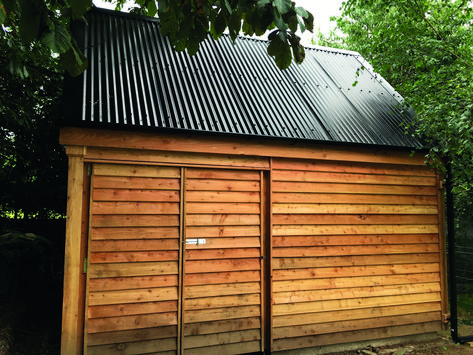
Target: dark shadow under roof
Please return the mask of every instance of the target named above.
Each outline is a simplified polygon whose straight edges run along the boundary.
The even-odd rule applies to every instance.
[[[286,70],[280,71],[266,51],[268,41],[239,37],[234,45],[226,34],[216,42],[210,38],[202,44],[198,53],[191,58],[186,52],[175,53],[168,39],[159,34],[159,20],[106,10],[94,9],[86,15],[87,22],[77,27],[75,32],[89,62],[89,68],[78,78],[66,78],[64,94],[64,125],[93,127],[148,130],[167,129],[208,133],[235,134],[295,140],[415,148],[421,147],[420,141],[405,133],[401,123],[411,121],[413,114],[400,108],[401,97],[387,83],[367,69],[361,69],[364,61],[358,53],[322,48],[306,48],[306,58],[302,65],[293,64]]]

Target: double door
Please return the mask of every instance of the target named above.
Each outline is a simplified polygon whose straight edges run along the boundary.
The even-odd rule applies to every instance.
[[[88,354],[174,354],[178,353],[199,354],[223,354],[256,352],[263,350],[264,294],[264,229],[265,204],[264,191],[264,176],[261,171],[108,164],[95,164],[92,169],[87,274],[86,306],[84,348]]]

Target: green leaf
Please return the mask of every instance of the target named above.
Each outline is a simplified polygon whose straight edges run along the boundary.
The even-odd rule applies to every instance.
[[[228,28],[230,36],[233,42],[236,39],[240,31],[241,27],[242,16],[240,11],[233,11],[228,21]]]
[[[281,15],[287,13],[291,8],[291,0],[273,0],[273,6],[275,6]]]
[[[227,26],[226,17],[224,13],[225,12],[221,10],[218,14],[214,21],[212,23],[212,34],[215,39],[220,37],[223,33],[225,30]]]
[[[74,43],[72,47],[67,51],[60,55],[60,63],[67,71],[71,76],[75,77],[83,73],[87,69],[88,65],[88,61],[84,54],[80,51],[75,43]]]
[[[72,10],[73,17],[77,19],[77,18],[81,18],[92,6],[92,0],[69,0],[69,4]]]
[[[155,0],[150,0],[147,5],[147,16],[154,17],[155,17],[158,11]]]
[[[53,22],[53,29],[43,35],[41,39],[42,43],[46,44],[53,52],[61,54],[67,52],[72,46],[72,40],[71,36],[65,26],[57,21]]]
[[[282,36],[280,31],[277,36],[276,34],[271,41],[267,49],[267,53],[271,56],[275,57],[275,61],[278,68],[282,70],[290,66],[292,60],[290,47],[287,41],[283,41],[282,37],[286,37],[283,34]]]
[[[160,29],[162,34],[166,36],[173,34],[173,35],[176,34],[179,28],[177,16],[175,12],[174,8],[170,7],[163,8],[163,10],[161,10],[161,4],[160,6],[159,12],[160,22]]]
[[[43,15],[46,16],[45,9],[39,8],[37,3],[31,0],[22,0],[20,4],[21,6],[21,10],[19,32],[21,38],[23,43],[28,44],[32,42],[38,38],[39,34],[39,30],[41,18]]]
[[[308,31],[313,32],[314,21],[314,17],[313,17],[312,13],[308,12],[307,11],[308,15],[307,17],[303,17],[303,19],[305,26]]]

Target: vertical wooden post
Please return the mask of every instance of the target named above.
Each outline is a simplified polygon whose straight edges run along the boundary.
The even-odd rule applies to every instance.
[[[445,197],[444,178],[443,174],[437,174],[438,198],[438,207],[439,215],[438,213],[439,223],[439,240],[440,262],[440,274],[441,296],[441,301],[442,317],[444,322],[443,327],[444,329],[448,329],[448,323],[446,320],[448,312],[449,314],[448,295],[447,268],[446,234]]]
[[[180,174],[180,214],[179,221],[180,219],[179,242],[179,274],[178,278],[179,282],[178,310],[177,339],[177,355],[184,354],[184,302],[185,294],[184,290],[185,284],[184,280],[185,274],[185,249],[186,245],[185,241],[186,235],[186,220],[185,205],[186,199],[185,192],[186,168],[181,167]]]
[[[82,296],[80,295],[81,285],[81,266],[82,264],[81,255],[82,224],[84,177],[84,164],[83,160],[86,148],[82,146],[68,146],[66,152],[69,158],[68,179],[67,219],[66,228],[64,280],[61,351],[61,355],[82,354],[82,340],[80,336],[83,325],[81,324],[81,304]]]

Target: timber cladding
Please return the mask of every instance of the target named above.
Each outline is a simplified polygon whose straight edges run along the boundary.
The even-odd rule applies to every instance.
[[[88,241],[82,246],[87,250],[84,334],[83,351],[88,354],[229,354],[285,350],[433,332],[442,329],[442,313],[446,312],[442,203],[439,191],[439,176],[426,167],[421,158],[409,158],[409,152],[380,153],[367,149],[350,150],[344,156],[341,148],[296,146],[272,143],[261,149],[261,144],[201,139],[200,144],[184,145],[180,138],[169,137],[174,144],[153,146],[152,135],[140,142],[148,149],[134,147],[134,135],[128,132],[121,148],[115,143],[119,133],[111,132],[108,145],[84,140],[82,161],[90,165],[88,217]],[[69,140],[65,134],[62,143],[77,146],[77,138]],[[79,136],[89,133],[79,129]],[[77,273],[84,272],[78,264]]]

